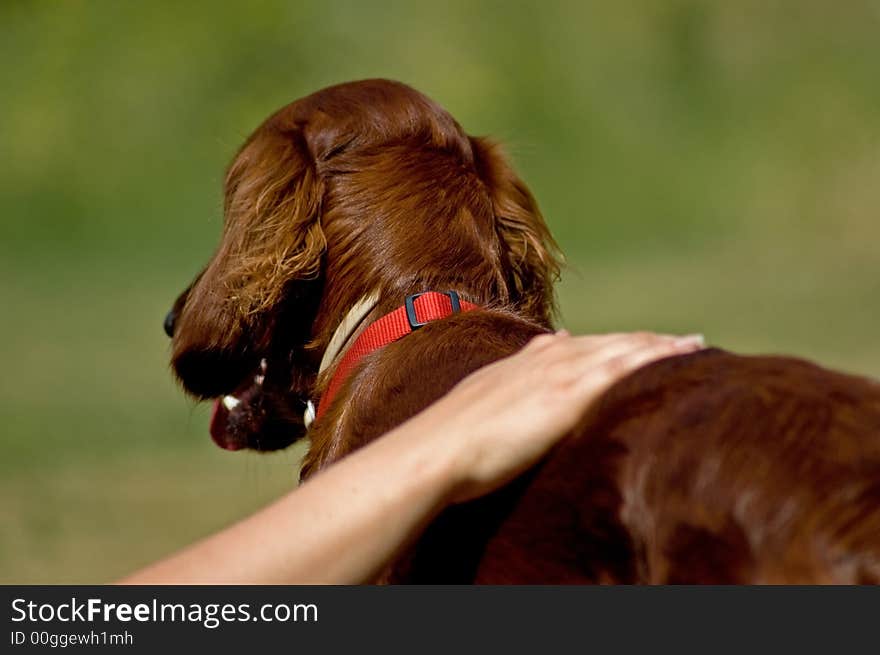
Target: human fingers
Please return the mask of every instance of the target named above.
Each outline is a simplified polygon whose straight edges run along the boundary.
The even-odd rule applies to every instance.
[[[650,352],[654,350],[659,354],[672,354],[679,351],[688,352],[703,345],[702,337],[696,335],[681,337],[648,333],[628,333],[624,334],[568,338],[552,343],[545,341],[521,360],[510,359],[511,370],[514,366],[522,366],[525,373],[530,377],[539,376],[543,381],[564,384],[572,380],[598,371],[599,375],[623,366],[622,361],[605,366],[608,362],[636,351]]]
[[[687,335],[683,336],[644,332],[613,333],[572,337],[568,332],[561,331],[556,333],[549,333],[536,336],[530,341],[522,352],[527,356],[552,358],[554,354],[561,357],[567,357],[579,354],[606,356],[614,356],[634,347],[664,342],[680,342],[684,345],[688,345],[695,340],[702,342],[702,335]]]
[[[661,334],[646,332],[636,332],[604,335],[595,339],[588,337],[573,337],[570,344],[561,344],[561,348],[570,349],[565,355],[575,358],[595,359],[597,362],[612,359],[632,351],[648,348],[673,349],[681,348],[687,350],[704,344],[702,335],[688,335],[682,336]]]
[[[579,390],[588,395],[596,395],[619,380],[640,368],[654,361],[676,355],[686,354],[700,350],[704,347],[704,339],[697,335],[667,340],[659,340],[627,348],[606,350],[602,356],[590,360],[589,372],[579,378]]]

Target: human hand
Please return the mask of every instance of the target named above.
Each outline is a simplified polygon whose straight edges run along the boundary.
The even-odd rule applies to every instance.
[[[563,436],[574,427],[593,401],[612,384],[635,370],[657,359],[696,351],[704,346],[700,335],[677,337],[643,332],[573,337],[565,332],[537,336],[521,351],[474,372],[419,417],[425,426],[443,425],[441,449],[452,457],[452,502],[461,502],[487,493],[501,486],[536,462]],[[435,435],[439,430],[426,430]]]

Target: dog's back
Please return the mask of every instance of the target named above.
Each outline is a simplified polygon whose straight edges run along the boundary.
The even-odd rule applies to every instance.
[[[559,447],[526,485],[499,530],[492,536],[475,575],[479,581],[706,583],[880,583],[880,385],[786,357],[742,357],[715,349],[696,354],[664,360],[642,369],[612,388],[571,437]]]
[[[739,356],[715,349],[664,360],[643,368],[610,389],[582,421],[579,428],[531,472],[497,494],[449,510],[432,525],[415,549],[388,572],[387,581],[513,583],[837,583],[880,582],[880,383],[833,372],[794,358]],[[353,449],[378,436],[434,400],[468,372],[518,348],[541,328],[500,312],[476,312],[431,325],[379,353],[358,374],[372,383],[352,381],[340,430],[350,438]],[[370,389],[361,399],[357,389]]]

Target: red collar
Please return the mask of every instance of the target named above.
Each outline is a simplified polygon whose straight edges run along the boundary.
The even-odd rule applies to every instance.
[[[456,313],[478,309],[478,306],[460,299],[455,291],[441,292],[429,291],[408,296],[403,306],[383,316],[372,323],[363,331],[348,349],[334,372],[320,401],[316,416],[317,420],[326,412],[342,385],[356,365],[368,354],[401,338],[432,321],[444,318]]]

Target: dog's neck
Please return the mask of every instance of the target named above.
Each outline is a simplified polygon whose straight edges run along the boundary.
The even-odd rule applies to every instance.
[[[352,306],[337,326],[324,352],[319,366],[318,379],[326,378],[325,382],[318,382],[324,387],[321,398],[321,405],[317,408],[312,400],[307,401],[303,419],[306,428],[327,409],[341,383],[361,359],[370,353],[411,333],[427,323],[465,311],[479,309],[477,305],[462,299],[455,290],[443,291],[425,291],[408,295],[403,306],[376,319],[367,320],[379,306],[380,293],[375,291],[363,297]]]

